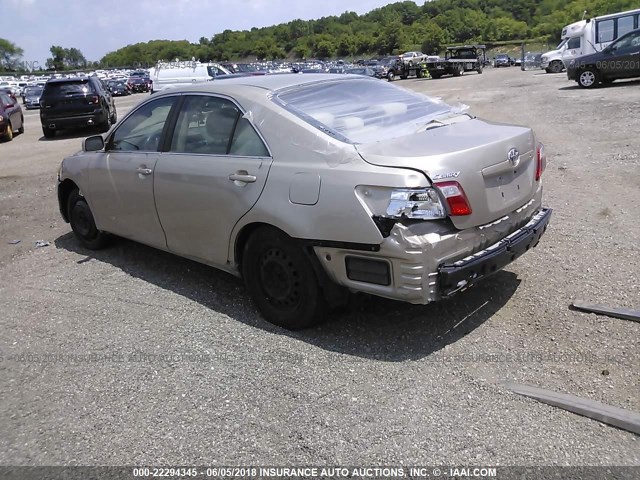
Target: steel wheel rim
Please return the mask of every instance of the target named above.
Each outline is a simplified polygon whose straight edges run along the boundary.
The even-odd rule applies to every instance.
[[[74,205],[72,212],[72,217],[73,221],[74,229],[78,234],[84,238],[88,238],[93,229],[93,225],[90,212],[87,206],[82,204],[83,203],[79,202]]]
[[[300,274],[293,261],[286,252],[280,248],[274,247],[266,251],[261,257],[259,263],[259,274],[262,288],[269,302],[273,305],[281,308],[294,309],[301,303],[300,278]]]

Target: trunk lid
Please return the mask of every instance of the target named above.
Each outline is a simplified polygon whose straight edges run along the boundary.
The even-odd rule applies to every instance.
[[[355,145],[364,161],[375,165],[407,168],[423,171],[435,185],[444,181],[457,181],[464,190],[472,210],[471,215],[450,217],[456,228],[462,229],[483,225],[494,221],[523,205],[533,197],[537,189],[535,178],[536,166],[536,146],[534,134],[530,128],[518,126],[491,123],[464,115],[432,122],[422,130],[412,135],[379,142]],[[513,149],[517,150],[519,156],[510,160],[509,153],[513,157]]]

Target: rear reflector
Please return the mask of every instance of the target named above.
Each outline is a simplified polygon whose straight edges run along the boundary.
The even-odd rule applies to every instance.
[[[347,256],[345,262],[347,277],[352,280],[374,284],[387,286],[391,284],[389,263],[383,260],[369,259],[361,257]]]
[[[462,186],[457,181],[448,181],[434,184],[438,187],[445,198],[449,207],[449,214],[452,216],[461,216],[470,215],[472,211]]]

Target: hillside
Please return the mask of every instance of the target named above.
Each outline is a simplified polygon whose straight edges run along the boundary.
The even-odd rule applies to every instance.
[[[559,39],[562,26],[580,19],[585,9],[591,17],[638,7],[637,0],[432,0],[420,6],[412,1],[396,2],[361,15],[350,12],[309,21],[297,20],[273,26],[242,31],[225,30],[210,37],[202,36],[198,42],[157,40],[127,46],[104,56],[101,61],[102,66],[153,65],[158,59],[190,58],[194,57],[204,61],[216,60],[306,58],[357,57],[394,54],[403,51],[420,50],[426,53],[439,52],[446,44],[477,42],[490,43],[531,39],[553,43]]]

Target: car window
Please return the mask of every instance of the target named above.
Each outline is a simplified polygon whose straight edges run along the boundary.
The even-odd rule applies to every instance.
[[[236,127],[229,153],[230,155],[245,156],[269,156],[269,152],[259,136],[247,118],[240,118]]]
[[[49,83],[46,85],[47,95],[62,95],[81,94],[85,94],[91,91],[91,87],[87,81],[75,81],[71,82]]]
[[[634,35],[633,34],[623,38],[614,43],[611,47],[613,51],[620,52],[624,52],[634,50],[640,48],[640,33]]]
[[[581,46],[581,38],[579,37],[573,37],[568,41],[567,46],[568,49],[579,49]]]
[[[610,20],[605,20],[598,22],[597,26],[598,32],[598,43],[609,42],[614,41],[614,20],[612,19]]]
[[[185,100],[178,118],[170,152],[218,155],[224,155],[228,153],[231,140],[237,121],[241,114],[238,108],[231,101],[218,97],[202,95],[191,95]]]
[[[287,109],[320,130],[342,141],[353,143],[366,143],[385,140],[414,133],[435,118],[452,112],[452,108],[440,100],[397,87],[389,83],[363,77],[304,85],[279,92],[274,99],[279,102]]]
[[[0,94],[0,101],[1,105],[0,106],[4,107],[6,105],[11,104],[13,103],[10,98],[10,97],[4,94]]]
[[[116,130],[113,135],[108,149],[118,151],[157,151],[164,126],[176,97],[163,97],[145,104],[139,108],[123,121]]]
[[[619,37],[633,30],[634,28],[634,15],[618,18],[618,37]]]

